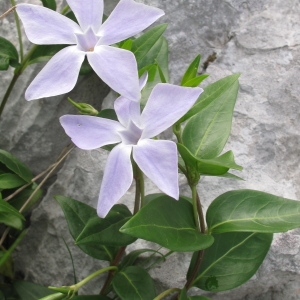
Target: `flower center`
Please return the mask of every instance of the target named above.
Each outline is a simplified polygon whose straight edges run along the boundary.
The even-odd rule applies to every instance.
[[[141,137],[142,133],[143,130],[138,127],[131,121],[130,120],[129,126],[125,129],[119,132],[120,135],[122,140],[122,143],[126,145],[137,145],[137,144]]]
[[[79,49],[80,50],[86,52],[93,52],[96,45],[100,38],[95,34],[91,27],[89,27],[85,33],[75,33],[77,40],[77,46]]]

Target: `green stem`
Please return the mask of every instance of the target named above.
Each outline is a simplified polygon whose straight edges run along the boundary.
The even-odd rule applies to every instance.
[[[67,5],[61,10],[61,14],[64,15],[68,12],[70,8],[69,5]]]
[[[179,123],[175,123],[173,126],[173,131],[179,143],[184,144],[182,143],[181,132],[181,124]]]
[[[134,177],[136,184],[135,202],[134,209],[134,213],[135,215],[144,204],[145,193],[144,182],[143,174],[142,172],[136,163],[132,160],[132,162]]]
[[[178,292],[182,291],[178,288],[173,288],[169,289],[163,292],[152,300],[160,300],[164,298],[166,296],[172,293],[177,292]]]
[[[19,44],[20,50],[20,54],[21,62],[23,61],[24,55],[23,48],[22,35],[19,19],[17,14],[15,10],[14,11],[14,15],[17,29]],[[14,8],[16,5],[15,0],[10,0],[11,3]]]
[[[194,218],[197,230],[201,232],[202,232],[202,228],[200,226],[198,211],[197,196],[197,194],[196,185],[192,185],[191,188],[192,192],[192,196],[193,208]]]

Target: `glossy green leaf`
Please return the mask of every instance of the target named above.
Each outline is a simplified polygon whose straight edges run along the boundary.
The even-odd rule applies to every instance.
[[[7,173],[5,174],[1,174],[0,177],[0,189],[11,189],[22,186],[23,185],[27,183],[26,181],[21,178],[17,175],[11,173]]]
[[[2,37],[0,37],[0,70],[7,70],[9,66],[16,67],[20,64],[18,64],[19,59],[18,52],[14,45],[9,41],[6,39]]]
[[[217,233],[237,231],[250,232],[263,232],[268,233],[283,232],[300,227],[300,202],[298,201],[287,199],[263,192],[252,190],[237,190],[235,191],[230,191],[221,195],[214,200],[208,208],[206,218],[207,220],[208,230],[213,233]]]
[[[200,96],[192,108],[188,112],[188,113],[181,118],[180,123],[190,118],[204,109],[213,102],[217,101],[218,102],[226,101],[226,99],[231,93],[233,98],[239,86],[238,81],[240,74],[233,74],[215,82],[211,84],[204,88],[204,92]]]
[[[3,150],[0,150],[0,162],[5,165],[5,166],[23,179],[27,182],[29,182],[33,177],[31,172],[29,168],[19,160],[8,152]]]
[[[114,205],[110,211],[105,218],[100,218],[97,216],[90,218],[85,225],[85,226],[80,234],[76,239],[76,245],[87,245],[91,243],[97,243],[102,245],[120,247],[128,245],[134,242],[136,239],[129,235],[120,232],[119,230],[132,216],[132,215],[128,208],[124,205],[118,205]]]
[[[183,143],[194,155],[203,159],[209,159],[214,158],[220,154],[224,147],[230,134],[234,107],[236,101],[239,85],[237,79],[239,75],[231,75],[236,77],[235,82],[227,89],[222,92],[219,97],[213,99],[213,101],[198,113],[188,120],[182,134],[182,139]]]
[[[233,233],[227,233],[214,235],[215,240],[213,245],[208,250],[204,252],[204,256],[200,268],[198,275],[194,281],[193,285],[203,290],[217,292],[233,289],[239,286],[248,280],[254,275],[264,259],[270,247],[272,240],[272,234],[258,233],[248,233],[237,232]],[[191,267],[193,264],[193,259],[191,263]],[[192,268],[190,267],[188,274]]]
[[[73,199],[62,196],[56,196],[55,199],[60,205],[63,211],[68,224],[69,229],[70,233],[75,241],[84,229],[89,220],[97,216],[96,210],[88,205]],[[87,244],[78,245],[81,250],[87,254],[97,259],[104,260],[112,261],[114,257],[118,250],[118,248],[105,246],[98,243],[91,243]]]
[[[185,86],[185,83],[196,77],[197,77],[198,71],[199,66],[201,58],[201,56],[200,54],[196,56],[196,57],[189,66],[183,76],[181,83],[182,86]]]
[[[6,225],[14,228],[20,230],[23,228],[23,221],[25,220],[22,214],[21,214],[13,207],[10,204],[3,200],[0,200],[0,223],[4,223]]]
[[[54,0],[41,0],[42,3],[44,7],[46,7],[55,11],[56,9],[56,1]]]
[[[160,245],[173,251],[179,251],[183,252],[200,250],[209,247],[213,242],[212,236],[203,234],[196,230],[196,226],[194,221],[192,204],[181,197],[178,201],[166,195],[158,197],[147,204],[119,230],[135,237],[140,238],[160,244]]]
[[[179,152],[186,164],[188,166],[201,174],[215,176],[222,175],[228,172],[229,169],[242,170],[242,167],[236,164],[234,160],[234,156],[232,151],[227,152],[218,157],[210,159],[202,159],[195,156],[183,145],[178,143],[177,146]]]
[[[154,283],[152,279],[148,273],[142,268],[135,266],[129,266],[115,275],[112,283],[114,290],[117,294],[122,300],[153,300],[155,297],[155,288]]]
[[[39,299],[48,295],[50,295],[56,293],[47,288],[31,282],[18,280],[13,283],[14,290],[15,290],[19,297],[19,300],[39,300]]]
[[[144,60],[145,57],[153,47],[160,38],[166,29],[167,28],[167,24],[161,24],[156,26],[149,30],[139,37],[132,42],[132,48],[131,50],[134,54],[138,63],[139,68],[141,68],[140,62]],[[153,61],[148,64],[150,64],[154,63],[154,61]]]
[[[198,76],[192,79],[191,79],[183,84],[183,86],[190,87],[195,87],[199,86],[202,81],[203,81],[208,77],[210,76],[208,74],[204,74],[199,76]]]
[[[67,46],[68,45],[36,45],[34,50],[29,59],[28,64],[28,65],[37,63],[46,62],[52,58],[55,54]]]

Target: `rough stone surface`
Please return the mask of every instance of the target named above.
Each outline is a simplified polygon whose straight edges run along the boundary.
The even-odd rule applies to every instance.
[[[215,52],[217,57],[205,72],[211,74],[206,84],[233,73],[241,72],[239,97],[235,110],[232,133],[226,148],[234,151],[238,163],[245,167],[241,175],[246,181],[240,182],[227,179],[203,178],[198,188],[205,209],[213,199],[225,191],[242,188],[256,189],[293,199],[300,199],[299,145],[300,141],[300,87],[299,83],[300,63],[300,4],[298,0],[210,0],[145,0],[141,2],[162,8],[166,14],[159,22],[170,23],[166,33],[170,49],[171,82],[178,83],[186,66],[198,53],[202,53],[202,61]],[[81,279],[96,268],[96,261],[87,257],[73,246],[62,213],[52,196],[58,194],[67,195],[95,206],[107,153],[101,150],[86,152],[76,149],[69,157],[50,185],[42,202],[33,212],[28,235],[16,253],[16,269],[22,271],[27,279],[46,285],[72,284],[72,268],[62,237],[66,239],[75,259],[77,272]],[[35,173],[39,173],[49,165],[68,142],[58,124],[58,117],[72,110],[65,100],[67,96],[30,102],[24,101],[24,90],[38,70],[31,67],[21,78],[11,97],[5,115],[0,123],[0,147],[11,151],[31,166]],[[210,295],[213,300],[289,300],[300,299],[300,229],[281,234],[276,234],[271,249],[259,271],[248,283],[232,291]],[[166,266],[151,270],[160,290],[176,286],[183,286],[190,253],[169,256]],[[87,99],[94,103],[100,103],[108,91],[94,76],[85,87],[88,78],[80,80],[75,90],[71,92],[74,99]],[[0,34],[17,42],[13,30],[13,17],[0,21]],[[5,87],[9,79],[9,74],[1,75],[1,86]],[[123,201],[130,201],[135,187],[132,187],[124,197]],[[181,177],[181,193],[186,194],[190,193]],[[106,4],[109,12],[117,1],[108,0]],[[146,191],[158,191],[148,181]],[[0,2],[0,9],[4,11],[10,5]],[[95,291],[99,290],[98,283],[89,287]],[[27,1],[33,4],[39,1]]]

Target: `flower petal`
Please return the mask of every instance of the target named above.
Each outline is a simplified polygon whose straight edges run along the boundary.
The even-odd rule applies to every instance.
[[[85,1],[88,3],[83,3],[83,1],[73,0],[67,0],[68,3],[70,7],[74,13],[83,31],[86,31],[91,26],[95,33],[96,32],[98,31],[102,23],[103,9],[103,0],[93,0]]]
[[[119,122],[125,127],[129,126],[130,121],[132,121],[137,125],[139,125],[140,121],[140,104],[137,102],[129,100],[122,96],[115,100],[114,107],[115,110],[118,117]]]
[[[109,155],[106,165],[102,182],[100,192],[97,210],[99,217],[105,217],[111,208],[126,192],[130,187],[133,180],[133,174],[131,162],[130,158],[131,154],[132,147],[128,146],[118,145],[113,149]]]
[[[145,29],[153,23],[159,18],[164,15],[164,12],[160,9],[136,2],[132,0],[121,0],[107,19],[100,28],[98,34],[102,37],[101,44],[110,45],[126,39],[130,37],[135,35]]]
[[[117,143],[121,141],[120,137],[116,132],[123,129],[121,125],[117,122],[112,120],[97,117],[82,115],[65,115],[60,118],[60,122],[66,133],[72,140],[75,145],[80,148],[86,150],[96,149],[105,145]]]
[[[142,92],[142,90],[145,86],[147,82],[148,78],[148,72],[146,72],[148,71],[144,72],[140,78],[139,83],[140,89]]]
[[[178,176],[178,163],[177,148],[175,143],[171,141],[166,141],[145,139],[139,141],[138,145],[133,147],[133,158],[145,175],[152,181],[156,184],[158,188],[168,195],[178,200],[179,195]]]
[[[73,32],[81,32],[80,26],[68,18],[62,15],[47,8],[40,6],[28,4],[18,4],[16,10],[19,16],[22,21],[24,26],[25,32],[29,40],[33,43],[42,45],[46,44],[76,44],[76,38]]]
[[[101,45],[95,47],[94,51],[87,53],[88,60],[90,64],[99,77],[109,86],[118,93],[128,99],[134,101],[139,101],[140,98],[139,81],[137,69],[137,64],[134,56],[132,52],[125,50],[113,47]]]
[[[28,100],[38,99],[40,98],[54,96],[66,93],[72,90],[77,82],[79,71],[85,56],[84,52],[77,50],[77,46],[70,46],[63,49],[56,54],[51,59],[41,71],[35,78],[27,89],[24,97]]]
[[[142,138],[152,138],[174,124],[178,120],[189,110],[198,98],[201,93],[202,93],[203,89],[197,87],[193,88],[188,87],[184,87],[168,84],[157,84],[152,91],[144,110],[143,111],[141,116],[143,128],[145,128],[143,132]]]

